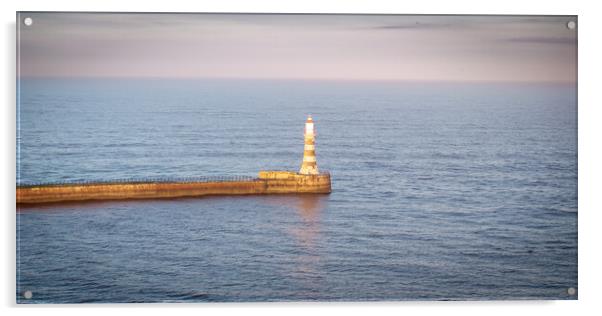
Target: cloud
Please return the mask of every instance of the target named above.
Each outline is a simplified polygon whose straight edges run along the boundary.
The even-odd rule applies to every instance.
[[[516,43],[539,44],[548,44],[571,45],[576,45],[577,41],[576,37],[517,37],[513,38],[507,38],[503,41]]]
[[[458,26],[458,24],[440,23],[426,23],[422,22],[418,22],[404,24],[390,25],[381,25],[372,28],[374,29],[397,30],[412,29],[438,29],[454,27]]]

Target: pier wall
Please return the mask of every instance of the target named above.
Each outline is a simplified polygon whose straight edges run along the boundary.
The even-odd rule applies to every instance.
[[[17,204],[27,204],[92,200],[110,200],[164,198],[191,197],[213,195],[242,195],[265,194],[308,193],[331,193],[330,174],[310,175],[301,175],[294,173],[275,171],[261,171],[259,178],[250,180],[217,182],[162,182],[75,184],[47,185],[17,187],[16,192]]]

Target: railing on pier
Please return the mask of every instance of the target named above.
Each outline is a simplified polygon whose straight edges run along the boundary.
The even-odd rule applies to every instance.
[[[77,185],[106,184],[127,184],[156,183],[196,183],[219,182],[245,182],[260,181],[258,178],[250,176],[198,176],[194,177],[159,177],[137,178],[106,179],[88,180],[69,180],[40,182],[18,182],[16,186],[22,188],[26,187],[45,186]]]
[[[205,176],[183,177],[157,177],[135,178],[107,179],[85,180],[65,180],[55,181],[39,182],[17,181],[17,187],[21,188],[41,186],[83,185],[100,184],[131,184],[154,183],[196,183],[219,182],[242,182],[263,181],[258,178],[251,176]],[[321,171],[319,175],[330,175],[329,171]]]

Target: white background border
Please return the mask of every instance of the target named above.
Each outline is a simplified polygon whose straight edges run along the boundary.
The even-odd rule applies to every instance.
[[[492,3],[485,1],[440,1],[422,0],[416,1],[300,0],[296,1],[258,0],[185,1],[175,0],[152,2],[147,1],[101,0],[82,1],[70,0],[7,0],[0,2],[3,25],[1,94],[4,99],[1,118],[2,142],[2,179],[0,192],[2,196],[1,257],[2,284],[0,291],[1,308],[6,312],[27,314],[40,313],[47,315],[102,315],[106,313],[143,313],[153,315],[164,315],[170,309],[187,314],[202,314],[218,312],[269,315],[295,315],[343,313],[347,315],[362,315],[366,313],[398,314],[403,313],[426,315],[443,314],[482,315],[520,315],[524,314],[567,315],[602,313],[602,294],[600,272],[602,266],[599,241],[602,240],[601,202],[602,188],[600,184],[602,159],[601,107],[602,82],[597,78],[602,72],[600,65],[602,29],[600,11],[596,1],[555,0],[541,1],[509,0]],[[344,303],[160,304],[127,304],[16,306],[15,300],[15,55],[15,11],[112,11],[177,12],[248,12],[299,13],[395,13],[444,14],[540,14],[579,15],[579,113],[578,117],[579,133],[579,278],[579,301],[415,302]]]

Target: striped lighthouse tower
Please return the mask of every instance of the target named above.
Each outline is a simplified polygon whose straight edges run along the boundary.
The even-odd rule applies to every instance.
[[[315,134],[314,123],[311,115],[309,115],[305,124],[304,141],[304,154],[302,164],[299,173],[305,175],[315,175],[319,174],[316,160],[315,149]]]

